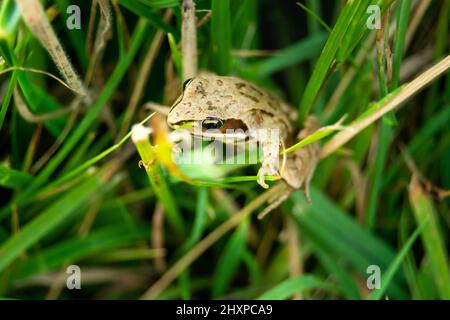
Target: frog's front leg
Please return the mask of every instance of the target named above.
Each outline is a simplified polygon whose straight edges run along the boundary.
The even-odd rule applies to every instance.
[[[258,178],[257,183],[266,189],[269,187],[265,182],[265,176],[272,175],[279,175],[279,155],[280,137],[275,134],[275,132],[269,132],[272,130],[263,130],[266,131],[261,134],[260,141],[262,152],[263,157],[262,164],[257,174]]]
[[[256,109],[244,114],[243,122],[250,128],[250,136],[256,141],[257,141],[262,152],[262,164],[257,175],[257,180],[258,184],[267,189],[269,187],[265,182],[265,176],[272,175],[280,175],[279,172],[280,147],[281,143],[289,134],[289,128],[277,117],[272,114],[266,113]]]

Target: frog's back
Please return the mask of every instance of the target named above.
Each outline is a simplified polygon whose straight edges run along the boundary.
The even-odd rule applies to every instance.
[[[232,92],[236,100],[236,104],[237,112],[241,112],[246,113],[252,111],[259,111],[273,116],[280,119],[288,129],[292,133],[292,120],[296,117],[295,110],[283,101],[265,90],[254,84],[240,78],[229,76],[216,76],[216,82],[222,84],[224,92]]]
[[[222,119],[233,119],[244,120],[248,128],[252,128],[274,126],[281,129],[286,136],[290,136],[293,132],[292,125],[292,121],[289,117],[294,109],[290,108],[288,105],[265,90],[245,80],[236,77],[226,76],[219,76],[208,73],[207,74],[201,73],[200,75],[190,80],[186,85],[183,93],[171,109],[168,116],[168,122],[173,124],[189,121],[203,120],[207,117],[214,117]]]

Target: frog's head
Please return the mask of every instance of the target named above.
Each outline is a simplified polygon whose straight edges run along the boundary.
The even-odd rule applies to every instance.
[[[170,109],[167,119],[169,125],[173,128],[178,128],[192,122],[194,124],[185,128],[194,134],[200,134],[210,136],[224,135],[226,132],[228,137],[231,129],[239,129],[246,131],[247,127],[234,106],[232,96],[227,94],[226,78],[212,75],[203,75],[187,80],[183,86],[183,92]]]

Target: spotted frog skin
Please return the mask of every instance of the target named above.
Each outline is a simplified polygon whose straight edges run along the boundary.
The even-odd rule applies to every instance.
[[[269,136],[259,138],[264,158],[258,173],[258,183],[264,187],[268,187],[264,180],[265,175],[280,175],[288,185],[295,189],[304,186],[306,191],[318,158],[318,146],[313,144],[300,149],[288,155],[285,163],[284,170],[280,171],[277,165],[280,159],[278,153],[272,150],[278,150],[280,140],[285,146],[295,141],[293,122],[296,118],[296,111],[280,99],[251,83],[237,77],[221,76],[210,74],[202,74],[185,82],[183,93],[171,108],[167,118],[169,126],[175,128],[188,122],[194,122],[194,128],[207,129],[214,129],[223,135],[227,134],[227,129],[240,129],[251,132],[261,129],[278,129],[279,137],[276,141]],[[310,117],[306,122],[304,127],[296,137],[301,138],[310,134],[318,128],[318,120]]]

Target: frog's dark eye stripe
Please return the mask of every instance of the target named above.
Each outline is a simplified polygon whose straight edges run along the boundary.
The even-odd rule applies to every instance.
[[[186,88],[186,87],[193,78],[188,78],[190,79],[185,80],[183,84],[183,92]]]
[[[206,117],[206,119],[202,121],[202,127],[205,129],[218,129],[222,127],[224,123],[225,122],[221,119],[216,117]]]

